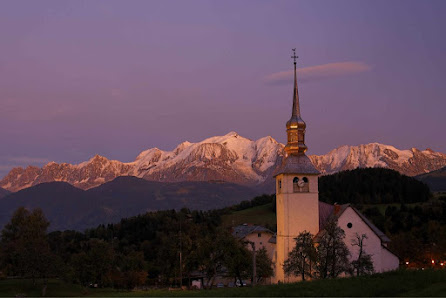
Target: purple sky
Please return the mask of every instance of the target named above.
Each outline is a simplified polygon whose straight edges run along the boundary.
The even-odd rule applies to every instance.
[[[310,154],[323,154],[338,146],[377,142],[393,145],[401,149],[414,147],[446,152],[446,32],[446,1],[128,1],[4,1],[0,2],[0,157],[0,176],[5,175],[13,166],[40,165],[50,161],[78,163],[98,154],[123,161],[132,161],[140,151],[153,147],[170,150],[184,140],[195,142],[211,136],[237,131],[242,136],[253,139],[269,135],[284,143],[286,138],[285,123],[291,114],[292,92],[292,78],[288,73],[292,69],[291,48],[297,47],[302,117],[307,123],[307,143]]]

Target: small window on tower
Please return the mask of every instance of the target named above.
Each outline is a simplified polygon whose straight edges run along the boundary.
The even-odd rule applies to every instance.
[[[302,180],[303,183],[300,184],[300,191],[303,192],[309,192],[309,181],[307,177],[303,177]]]
[[[299,179],[298,177],[294,177],[293,182],[293,192],[297,192],[301,191],[299,189]]]
[[[261,233],[258,233],[258,237],[261,237]]]

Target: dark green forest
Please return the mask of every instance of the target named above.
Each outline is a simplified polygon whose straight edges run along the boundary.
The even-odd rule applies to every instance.
[[[208,211],[193,211],[186,209],[151,212],[124,219],[114,224],[106,224],[81,232],[67,230],[46,233],[50,224],[40,209],[30,210],[19,208],[2,231],[0,245],[0,276],[26,277],[31,279],[58,277],[68,282],[80,284],[86,287],[96,283],[99,287],[113,287],[117,289],[131,289],[137,286],[176,286],[189,284],[192,277],[205,277],[209,287],[217,274],[224,274],[236,280],[247,279],[251,276],[252,258],[244,243],[231,236],[230,231],[222,227],[222,216],[261,205],[271,204],[271,212],[275,212],[275,195],[264,195],[231,207]],[[409,261],[409,267],[439,267],[440,262],[446,260],[446,195],[433,196],[423,183],[390,170],[382,169],[360,169],[321,177],[319,187],[321,200],[332,203],[351,203],[359,209],[373,222],[392,239],[390,247],[400,258],[403,264]],[[260,250],[257,259],[259,281],[271,275],[270,261]]]
[[[319,198],[322,202],[343,204],[347,203],[360,204],[380,204],[401,203],[405,204],[419,202],[426,202],[431,196],[428,186],[414,178],[403,175],[396,171],[382,168],[366,168],[362,169],[357,169],[339,172],[332,175],[322,176],[319,179]]]

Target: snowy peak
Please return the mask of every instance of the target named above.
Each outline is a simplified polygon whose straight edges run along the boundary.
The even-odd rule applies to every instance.
[[[173,150],[176,155],[177,155],[183,151],[187,148],[193,144],[187,141],[181,143]]]
[[[140,154],[135,163],[135,167],[133,175],[150,180],[167,181],[175,181],[188,180],[193,181],[222,180],[245,184],[256,184],[265,181],[269,176],[267,172],[277,159],[277,154],[283,146],[272,139],[265,138],[255,142],[241,136],[235,132],[231,132],[225,135],[211,137],[197,143],[184,142],[179,145],[172,151],[158,151],[156,154],[150,151]],[[259,141],[269,145],[259,147]],[[259,167],[259,165],[267,164],[268,166]]]
[[[446,166],[446,154],[441,153],[430,150],[421,151],[415,148],[407,150],[401,150],[389,145],[385,145],[377,143],[372,143],[355,146],[342,146],[331,151],[325,155],[318,156],[314,155],[309,157],[322,174],[329,174],[343,170],[348,170],[357,168],[376,167],[383,167],[396,170],[406,175],[413,176],[422,173],[429,172],[442,167],[444,163]]]
[[[25,169],[21,168],[13,168],[0,182],[0,187],[11,191],[15,191],[44,182],[63,181],[83,189],[88,189],[112,180],[119,176],[134,176],[148,180],[168,182],[185,181],[201,181],[220,180],[259,187],[263,185],[274,186],[272,175],[273,171],[282,163],[284,145],[279,143],[270,136],[264,137],[254,141],[243,137],[234,131],[225,135],[211,137],[197,143],[183,142],[171,151],[164,151],[157,148],[151,148],[140,153],[133,162],[125,163],[115,160],[110,160],[103,156],[97,155],[86,161],[76,165],[51,162],[41,168],[30,166]],[[389,145],[371,143],[355,146],[342,146],[332,150],[324,155],[313,155],[309,156],[316,168],[323,174],[329,174],[343,170],[368,167],[383,167],[393,169],[410,176],[426,173],[446,166],[446,154],[441,153],[428,149],[421,151],[415,148],[401,150]]]
[[[234,137],[238,137],[239,135],[237,132],[233,131],[232,131],[228,133],[224,136]]]

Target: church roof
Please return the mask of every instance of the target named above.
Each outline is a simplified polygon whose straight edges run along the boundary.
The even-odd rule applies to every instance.
[[[319,201],[319,225],[320,229],[324,229],[322,228],[326,225],[325,224],[333,213],[334,207],[334,205],[333,205]]]
[[[281,174],[306,174],[319,175],[320,173],[314,166],[310,159],[304,154],[298,155],[290,155],[284,158],[281,165],[273,174],[274,177]]]

